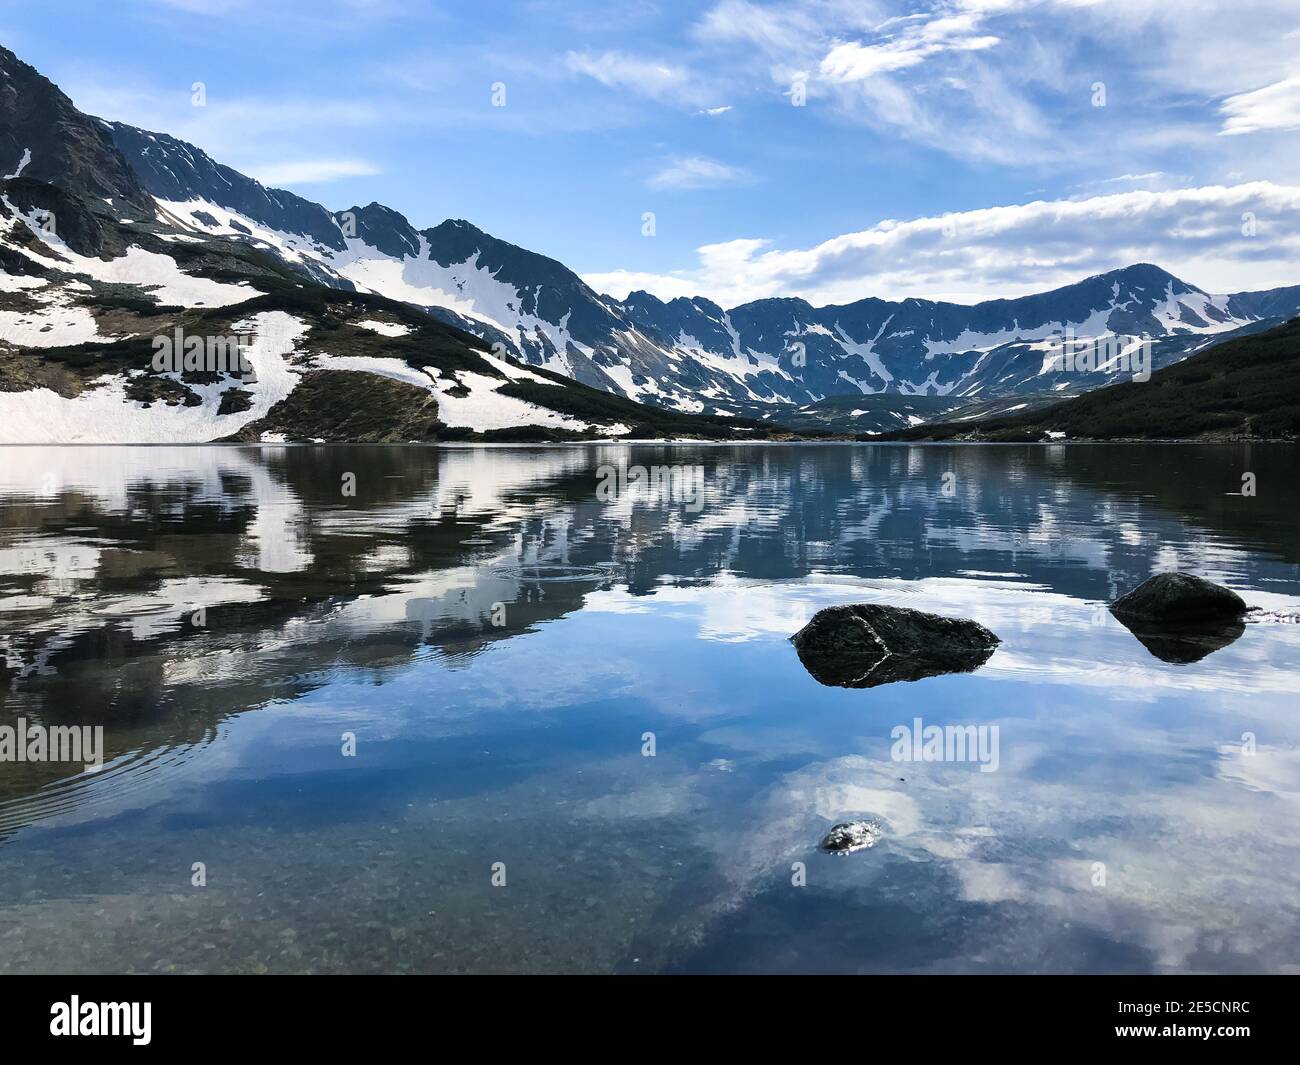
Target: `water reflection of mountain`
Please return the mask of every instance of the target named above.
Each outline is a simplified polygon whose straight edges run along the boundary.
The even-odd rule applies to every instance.
[[[1106,493],[1140,498],[1233,546],[1273,556],[1293,566],[1300,564],[1300,526],[1295,519],[1300,502],[1300,448],[1289,444],[1245,443],[1237,445],[1214,447],[1191,445],[1159,444],[1082,447],[1060,445],[1025,449],[1053,471],[1062,473],[1076,483]],[[1244,474],[1254,474],[1254,496],[1242,495]]]
[[[11,451],[0,486],[0,718],[105,725],[109,758],[139,759],[212,740],[226,717],[304,694],[346,669],[384,674],[407,665],[422,646],[459,660],[577,609],[592,590],[615,582],[647,595],[665,582],[710,582],[724,574],[765,581],[794,580],[813,573],[906,578],[1006,574],[1078,598],[1106,600],[1160,568],[1182,565],[1233,575],[1247,548],[1277,557],[1276,580],[1295,582],[1295,449],[1138,447],[1003,447],[795,446],[787,448],[611,446],[561,448],[31,448]],[[664,490],[634,489],[608,502],[596,498],[598,465],[627,463],[704,467],[704,495],[698,511]],[[0,803],[20,808],[36,790],[73,773],[72,767],[7,768],[0,780]],[[1259,496],[1231,497],[1245,467],[1258,474]]]

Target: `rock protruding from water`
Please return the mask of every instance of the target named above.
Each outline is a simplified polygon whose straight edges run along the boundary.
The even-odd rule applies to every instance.
[[[1176,573],[1157,574],[1110,605],[1111,612],[1155,657],[1172,664],[1194,663],[1232,643],[1243,634],[1247,606],[1236,592],[1192,574]]]
[[[821,609],[792,639],[802,663],[812,676],[824,685],[862,688],[900,681],[913,681],[945,673],[973,671],[987,661],[1000,641],[996,635],[973,620],[947,617],[906,608],[872,604],[854,604]]]
[[[860,820],[834,825],[821,842],[819,848],[829,853],[842,855],[874,846],[883,835],[883,830],[879,823],[873,820]]]
[[[1245,602],[1232,590],[1191,574],[1172,572],[1155,575],[1111,604],[1112,614],[1176,623],[1208,620],[1226,621],[1242,617],[1248,611]]]

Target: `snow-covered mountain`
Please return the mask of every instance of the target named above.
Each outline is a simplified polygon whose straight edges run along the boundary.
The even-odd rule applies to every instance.
[[[801,299],[765,299],[727,310],[704,298],[664,300],[636,291],[621,301],[595,292],[562,263],[495,238],[461,219],[419,231],[397,212],[375,203],[336,213],[257,183],[213,162],[201,150],[171,138],[112,123],[113,138],[145,186],[176,221],[196,232],[251,239],[318,278],[417,304],[527,362],[640,401],[677,409],[780,418],[783,411],[834,396],[872,394],[929,395],[982,400],[1021,394],[1075,394],[1125,378],[1123,371],[1082,374],[1050,368],[1046,357],[1051,338],[1069,329],[1080,339],[1120,335],[1152,340],[1154,370],[1232,334],[1262,327],[1300,312],[1300,287],[1214,296],[1150,264],[1136,264],[1045,293],[969,306],[914,299],[893,302],[871,298],[840,306],[815,307]]]
[[[0,443],[339,440],[565,439],[638,435],[728,438],[769,432],[765,425],[651,408],[546,369],[526,367],[474,334],[421,309],[384,271],[405,251],[421,250],[383,207],[358,210],[355,242],[325,209],[287,193],[268,190],[173,139],[139,132],[130,165],[114,141],[133,134],[80,113],[62,92],[7,50],[0,52]],[[157,195],[189,196],[196,185],[240,208],[214,207],[211,219]],[[352,284],[340,272],[350,266],[384,284]]]
[[[703,298],[662,301],[643,291],[619,300],[597,293],[560,262],[493,237],[462,219],[419,230],[398,212],[375,202],[335,212],[292,193],[263,186],[174,137],[85,116],[42,75],[0,49],[0,354],[41,351],[39,359],[0,361],[0,434],[10,410],[74,433],[87,395],[103,399],[94,372],[117,365],[123,397],[158,396],[166,407],[227,409],[201,430],[243,432],[284,398],[251,381],[256,415],[232,411],[225,392],[250,389],[232,381],[164,380],[118,350],[180,326],[212,328],[217,307],[257,305],[272,313],[318,284],[334,293],[297,301],[299,331],[281,322],[271,344],[285,362],[278,389],[290,388],[329,357],[334,372],[361,372],[361,359],[389,358],[396,364],[365,369],[423,393],[439,414],[422,422],[435,436],[453,428],[476,432],[530,426],[553,431],[620,432],[653,420],[627,400],[674,413],[793,421],[858,431],[897,427],[924,416],[917,398],[943,399],[925,409],[947,417],[960,405],[1076,394],[1128,377],[1124,367],[1084,373],[1052,368],[1052,338],[1068,330],[1082,340],[1121,334],[1151,340],[1154,370],[1227,337],[1267,327],[1300,311],[1300,287],[1213,296],[1149,264],[1133,265],[1043,294],[966,306],[913,299],[815,307],[800,299],[765,299],[727,310]],[[446,418],[476,386],[487,406],[454,422]],[[153,414],[103,432],[163,432]],[[562,411],[541,408],[572,381],[594,388],[564,398]],[[445,366],[422,362],[421,345],[434,344]],[[262,320],[232,313],[225,328]],[[875,395],[865,407],[834,401]],[[44,388],[39,404],[16,393]],[[330,333],[333,321],[363,333]],[[192,432],[171,417],[168,433]],[[97,352],[63,350],[101,344]]]

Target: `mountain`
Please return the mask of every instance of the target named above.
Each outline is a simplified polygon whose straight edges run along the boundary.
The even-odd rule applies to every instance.
[[[659,406],[785,421],[793,409],[839,395],[945,396],[962,402],[1041,393],[1071,395],[1123,379],[1119,369],[1082,374],[1047,367],[1048,341],[1068,329],[1081,339],[1123,334],[1152,341],[1152,369],[1170,364],[1224,338],[1264,328],[1300,311],[1300,287],[1214,296],[1150,264],[1135,264],[1041,294],[968,306],[917,299],[894,301],[869,298],[845,305],[816,307],[801,299],[764,299],[727,310],[702,297],[664,301],[639,290],[621,301],[595,292],[563,264],[485,233],[462,219],[419,231],[399,213],[375,203],[336,213],[332,230],[321,207],[303,224],[310,205],[220,167],[190,144],[113,123],[113,138],[145,186],[179,222],[196,232],[252,239],[296,268],[340,287],[374,291],[415,304],[533,366],[550,368],[581,382]],[[909,402],[900,398],[879,404],[902,412]]]
[[[1299,318],[1267,331],[1226,341],[1212,349],[1155,372],[1148,382],[1126,382],[1020,415],[924,426],[892,434],[893,439],[920,440],[969,439],[973,440],[1252,439],[1295,440],[1300,437],[1300,322]]]
[[[526,368],[482,338],[405,300],[341,281],[318,261],[349,255],[345,229],[324,209],[289,193],[264,188],[172,138],[125,129],[81,114],[60,90],[9,52],[0,49],[0,311],[0,443],[74,442],[331,441],[566,439],[636,435],[719,439],[764,437],[784,430],[744,419],[702,416],[645,405],[540,367]],[[373,204],[355,213],[362,237],[396,253],[412,246],[393,212]],[[241,207],[239,217],[205,220],[190,210],[178,221],[175,196],[188,196],[195,186]],[[453,243],[453,227],[439,239]]]
[[[437,439],[464,433],[622,434],[634,429],[704,436],[779,433],[787,422],[806,432],[883,433],[923,420],[972,417],[1036,405],[1125,379],[1131,372],[1115,362],[1087,372],[1052,367],[1052,338],[1070,330],[1081,339],[1128,335],[1149,341],[1154,370],[1222,341],[1267,328],[1300,311],[1300,287],[1213,296],[1150,264],[1132,265],[1045,293],[969,306],[914,299],[815,307],[801,299],[764,299],[727,310],[704,298],[662,300],[642,291],[619,300],[595,292],[562,263],[495,237],[461,219],[418,230],[401,213],[375,202],[335,212],[289,192],[265,187],[176,138],[86,116],[56,87],[9,52],[0,52],[0,268],[0,416],[0,439],[22,431],[52,438],[204,438],[251,432],[310,372],[384,377],[387,385],[367,386],[367,403],[396,402],[405,410],[389,433]],[[254,353],[275,365],[269,384],[187,371],[169,379],[144,357],[145,339],[219,325],[253,337]],[[358,427],[346,418],[315,433],[323,438]],[[216,310],[246,305],[283,321]],[[312,435],[308,419],[294,417],[294,433]],[[321,415],[328,405],[315,402],[302,414]],[[423,362],[420,344],[437,352]]]

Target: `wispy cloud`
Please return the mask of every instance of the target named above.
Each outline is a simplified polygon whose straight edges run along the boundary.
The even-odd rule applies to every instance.
[[[751,175],[744,169],[731,166],[703,156],[691,156],[671,160],[646,180],[647,187],[657,190],[694,189],[736,184],[751,180]]]
[[[693,38],[706,43],[743,44],[756,47],[764,54],[775,55],[802,51],[824,38],[827,33],[865,31],[882,19],[878,4],[870,3],[828,3],[824,0],[797,5],[786,3],[763,4],[745,0],[721,0],[704,13],[692,29]]]
[[[1225,133],[1298,128],[1300,97],[1295,88],[1294,50],[1300,17],[1292,0],[1244,0],[1253,33],[1238,43],[1220,33],[1221,8],[1209,3],[1168,4],[1159,0],[939,0],[922,13],[891,0],[812,0],[798,5],[741,0],[718,0],[696,21],[690,37],[709,54],[695,61],[766,78],[771,88],[788,96],[794,79],[803,84],[811,116],[828,115],[968,161],[1042,168],[1063,146],[1102,136],[1109,151],[1128,153],[1131,160],[1163,165],[1169,152],[1211,154],[1216,124],[1209,109],[1186,107],[1188,98],[1224,98]],[[1108,82],[1113,96],[1106,111],[1091,112],[1088,95],[1095,81]],[[1276,82],[1257,90],[1260,78]]]
[[[304,160],[287,161],[252,167],[247,172],[267,186],[280,187],[326,182],[348,177],[376,175],[382,172],[378,166],[365,160],[350,158],[320,158]]]
[[[647,98],[702,106],[709,102],[691,70],[682,65],[659,59],[642,57],[619,51],[589,52],[569,51],[565,57],[566,68],[572,73],[586,76],[610,88],[625,90]]]
[[[193,106],[189,84],[181,84],[164,93],[149,85],[112,84],[97,78],[67,85],[67,91],[79,108],[88,113],[176,136],[195,144],[232,165],[243,161],[257,141],[316,131],[333,131],[378,125],[394,118],[378,101],[339,98],[227,96],[220,85],[207,85],[206,106]]]
[[[1104,179],[1099,183],[1104,184],[1149,182],[1161,179],[1167,175],[1162,171],[1151,171],[1143,173],[1128,173]]]
[[[716,52],[728,50],[731,64],[748,61],[752,74],[765,75],[777,92],[791,96],[796,81],[813,117],[826,114],[960,156],[1006,162],[1035,157],[1048,138],[1050,128],[1027,90],[1044,76],[1055,78],[1059,72],[1030,48],[1020,47],[1014,56],[977,64],[975,55],[996,51],[1004,38],[987,23],[1010,5],[969,0],[937,5],[933,13],[894,17],[886,4],[815,0],[805,5],[762,4],[747,0],[721,0],[694,25],[693,39]],[[1013,64],[1016,77],[1008,79],[1000,73],[1002,64]]]
[[[959,15],[936,18],[908,25],[902,33],[880,43],[845,42],[832,48],[820,62],[821,75],[832,81],[841,83],[859,81],[887,72],[919,65],[932,56],[951,51],[978,51],[996,46],[1002,41],[999,37],[978,32],[983,20],[983,14],[974,10]]]
[[[841,235],[806,249],[780,250],[754,238],[701,246],[697,267],[664,275],[623,271],[590,274],[585,280],[598,289],[620,297],[639,287],[666,298],[703,294],[726,306],[772,296],[801,296],[819,304],[850,302],[867,296],[951,299],[962,302],[1038,291],[1139,261],[1152,261],[1213,292],[1295,283],[1300,249],[1300,188],[1257,182],[1234,186],[1211,186],[1159,192],[1135,191],[1075,200],[1040,201],[901,221],[887,220],[863,231]]]
[[[1300,76],[1295,76],[1253,91],[1238,94],[1225,99],[1220,109],[1225,118],[1221,133],[1225,135],[1240,135],[1266,130],[1300,130]]]

